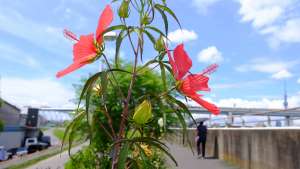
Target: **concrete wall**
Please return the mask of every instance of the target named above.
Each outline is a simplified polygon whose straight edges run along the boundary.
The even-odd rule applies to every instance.
[[[244,169],[300,169],[300,128],[283,128],[281,127],[277,128],[244,128],[238,129],[232,128],[212,129],[208,129],[206,148],[206,153],[229,163],[234,163]],[[176,142],[182,144],[182,129],[174,129],[175,134],[167,136],[167,140]],[[192,147],[196,149],[196,144],[195,140],[196,130],[194,129],[188,130]],[[185,137],[185,143],[187,146],[187,140]]]
[[[24,141],[25,133],[25,131],[21,131],[17,132],[1,132],[0,135],[0,146],[4,146],[6,149],[7,150],[11,148],[12,148],[16,147],[21,146]]]

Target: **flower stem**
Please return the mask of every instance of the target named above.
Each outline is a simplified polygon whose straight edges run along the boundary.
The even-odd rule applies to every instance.
[[[105,128],[102,124],[96,117],[96,116],[93,115],[93,116],[98,122],[106,132],[110,137],[113,141],[114,139]]]
[[[104,107],[106,111],[106,113],[108,117],[111,129],[113,133],[115,140],[116,138],[116,136],[114,131],[113,128],[111,121],[111,119],[108,113],[107,107],[104,99],[103,95],[102,93],[102,98],[104,105]]]
[[[136,76],[136,71],[138,55],[140,40],[139,38],[138,40],[137,47],[137,51],[135,53],[135,59],[133,71],[133,74],[131,82],[128,93],[126,101],[124,105],[124,108],[122,120],[119,131],[119,134],[117,140],[114,141],[116,141],[120,140],[122,136],[126,120],[127,116],[127,112],[129,104],[130,98],[134,83]],[[118,152],[119,148],[119,144],[117,144],[115,149],[113,161],[113,164],[112,169],[114,169],[116,168]]]

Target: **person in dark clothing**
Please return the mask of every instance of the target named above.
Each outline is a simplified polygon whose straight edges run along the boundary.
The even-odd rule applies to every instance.
[[[207,131],[207,127],[203,125],[203,122],[200,122],[200,124],[197,128],[196,138],[197,142],[197,149],[198,155],[197,159],[198,158],[204,159],[205,155],[205,145],[207,138],[206,139]],[[202,144],[202,158],[201,156],[200,147],[199,148],[200,144],[201,142]],[[198,141],[197,139],[198,136]]]

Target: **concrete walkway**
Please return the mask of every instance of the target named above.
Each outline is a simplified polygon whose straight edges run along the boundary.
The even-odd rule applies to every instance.
[[[184,147],[181,145],[174,143],[172,143],[166,142],[166,144],[170,149],[170,151],[173,156],[177,162],[178,163],[178,167],[176,167],[174,162],[166,155],[167,163],[171,165],[172,169],[238,169],[235,167],[229,166],[228,164],[220,160],[207,155],[205,159],[197,159],[197,156],[194,156],[190,148],[191,147]],[[197,154],[197,151],[194,151],[195,155]]]
[[[43,132],[44,136],[50,136],[51,140],[51,146],[55,146],[63,144],[62,143],[59,138],[56,137],[53,133],[54,130],[58,129],[65,130],[61,128],[49,128],[49,129]]]
[[[38,163],[27,168],[25,169],[62,169],[66,167],[62,166],[67,162],[68,162],[70,158],[68,154],[68,152],[67,150],[62,153],[60,158],[60,154],[58,154],[54,156],[48,158],[39,162]],[[71,151],[71,155],[73,152],[73,154],[77,152],[78,150],[82,149],[82,146],[85,145],[89,145],[89,141],[86,142],[82,144],[72,148]]]

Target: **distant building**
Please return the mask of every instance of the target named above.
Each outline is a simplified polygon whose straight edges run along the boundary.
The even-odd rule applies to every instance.
[[[281,127],[282,125],[280,121],[276,121],[276,127]]]

